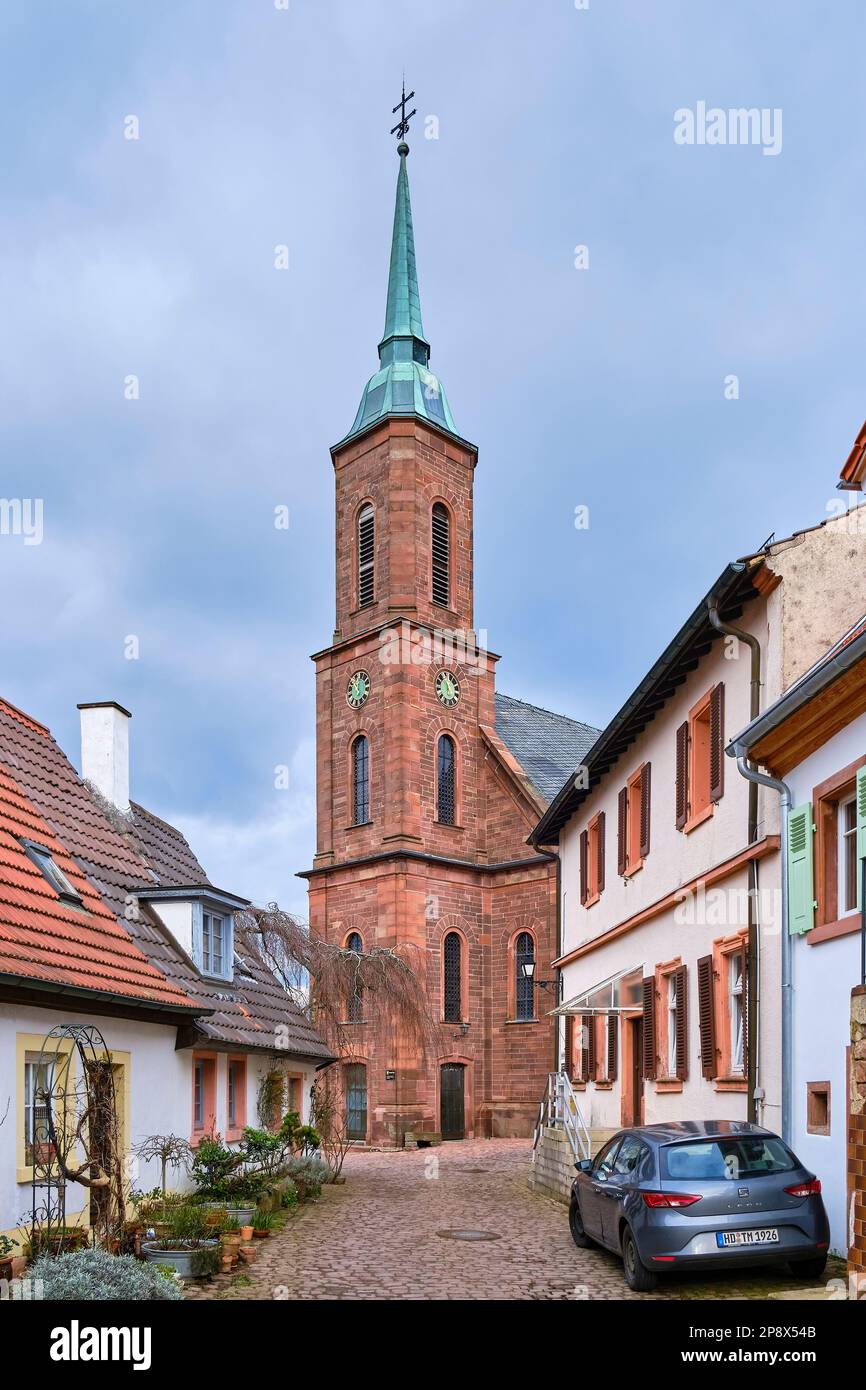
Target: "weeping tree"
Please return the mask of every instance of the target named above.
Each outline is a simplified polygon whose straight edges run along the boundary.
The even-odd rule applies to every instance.
[[[311,935],[305,923],[271,903],[266,909],[250,908],[238,917],[236,930],[258,962],[280,982],[334,1052],[344,1056],[352,1054],[356,1024],[362,1023],[365,1050],[372,1040],[386,1042],[399,1038],[401,1047],[424,1054],[439,1043],[439,1026],[430,1011],[424,978],[425,954],[409,942],[392,947],[376,947],[362,953]]]
[[[134,1152],[141,1161],[147,1163],[155,1160],[160,1166],[160,1187],[164,1200],[167,1193],[167,1171],[169,1167],[175,1169],[188,1166],[192,1156],[192,1151],[188,1142],[185,1138],[173,1134],[163,1135],[156,1134],[145,1137],[134,1146]]]
[[[441,1046],[440,1028],[429,1007],[426,979],[426,953],[409,942],[362,952],[312,936],[305,924],[273,903],[266,909],[250,908],[236,921],[239,938],[259,964],[276,978],[310,1020],[331,1050],[345,1060],[370,1052],[375,1045],[386,1050],[389,1046],[421,1060]],[[317,1082],[314,1098],[315,1125],[322,1135],[322,1149],[334,1172],[338,1174],[347,1145],[343,1105],[336,1104],[333,1079],[326,1071]]]

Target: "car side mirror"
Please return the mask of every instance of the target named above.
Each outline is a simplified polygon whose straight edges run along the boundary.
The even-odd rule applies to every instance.
[[[583,1159],[575,1162],[574,1166],[577,1171],[586,1173],[590,1171],[593,1162],[589,1159]]]

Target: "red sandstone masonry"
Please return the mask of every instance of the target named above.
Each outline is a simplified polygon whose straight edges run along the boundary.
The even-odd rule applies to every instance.
[[[350,1051],[367,1061],[369,1140],[391,1142],[404,1129],[440,1130],[438,1085],[441,1062],[451,1059],[465,1064],[466,1136],[528,1134],[553,1058],[552,994],[537,990],[537,1021],[514,1023],[513,940],[518,931],[531,930],[537,939],[537,977],[549,980],[556,949],[556,865],[525,844],[538,810],[492,755],[479,729],[494,726],[494,656],[469,665],[451,662],[382,665],[380,632],[404,616],[412,626],[471,630],[473,621],[472,533],[474,452],[412,420],[393,419],[336,452],[337,613],[334,645],[317,656],[317,871],[309,883],[311,930],[337,943],[357,929],[367,947],[414,943],[426,960],[426,981],[431,1013],[441,1020],[441,952],[444,933],[455,928],[465,939],[468,982],[468,1029],[443,1023],[440,1053],[425,1060],[398,1054],[395,1044],[368,1045],[363,1025],[354,1025]],[[433,605],[430,590],[430,513],[435,500],[445,501],[452,514],[453,608],[447,611]],[[376,515],[376,602],[360,611],[355,607],[355,534],[358,509],[369,498]],[[443,826],[435,819],[435,749],[441,731],[452,734],[457,748],[457,825]],[[369,739],[371,823],[351,827],[349,748],[359,731]],[[458,706],[448,711],[435,699],[434,675],[444,665],[456,671],[462,688]],[[346,701],[347,678],[360,667],[372,676],[371,696],[360,711],[351,710]],[[402,850],[466,862],[459,865],[393,857],[362,866],[354,860]],[[388,1069],[397,1070],[397,1081],[385,1081]],[[518,860],[518,867],[489,870]]]

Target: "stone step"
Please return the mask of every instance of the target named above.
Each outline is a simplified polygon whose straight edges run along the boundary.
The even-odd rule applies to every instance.
[[[592,1128],[589,1132],[590,1136],[591,1156],[594,1157],[600,1150],[615,1134],[619,1132],[618,1128]]]

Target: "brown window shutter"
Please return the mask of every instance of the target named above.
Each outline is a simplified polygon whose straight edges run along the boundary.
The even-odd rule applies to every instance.
[[[618,1019],[616,1013],[612,1013],[607,1016],[607,1077],[609,1081],[617,1080],[618,1057]]]
[[[645,763],[641,770],[640,789],[640,855],[642,860],[648,856],[650,849],[650,823],[651,763]]]
[[[714,998],[714,968],[713,957],[709,955],[699,959],[697,963],[698,998],[698,1013],[702,1075],[707,1079],[713,1079],[717,1073]]]
[[[719,682],[712,690],[710,702],[710,797],[713,802],[719,802],[724,791],[724,684]]]
[[[688,1075],[688,1015],[687,970],[686,966],[680,966],[675,973],[676,1025],[676,1077],[684,1081]]]
[[[585,1020],[587,1028],[586,1052],[587,1056],[587,1079],[595,1080],[597,1073],[597,1038],[596,1015],[589,1015]]]
[[[588,885],[587,881],[588,869],[588,834],[586,830],[583,830],[580,835],[579,845],[580,861],[580,901],[582,906],[586,903],[588,896]]]
[[[677,830],[683,830],[688,818],[688,772],[689,750],[689,726],[688,721],[684,721],[677,730],[676,737],[676,826]]]
[[[603,891],[605,884],[605,812],[601,811],[598,816],[597,829],[597,877],[596,890],[599,895]]]
[[[656,1037],[655,1014],[655,982],[653,977],[645,978],[642,983],[643,1015],[643,1024],[642,1037],[643,1049],[642,1068],[644,1079],[654,1079],[656,1072]]]
[[[590,1058],[591,1016],[582,1015],[581,1020],[581,1067],[580,1076],[582,1081],[586,1082],[590,1077]]]
[[[620,790],[618,800],[618,872],[620,876],[624,876],[627,869],[627,827],[628,789],[625,787]]]
[[[574,1059],[574,1025],[575,1021],[574,1016],[569,1014],[565,1016],[565,1054],[564,1067],[569,1078],[574,1078],[575,1074]]]

